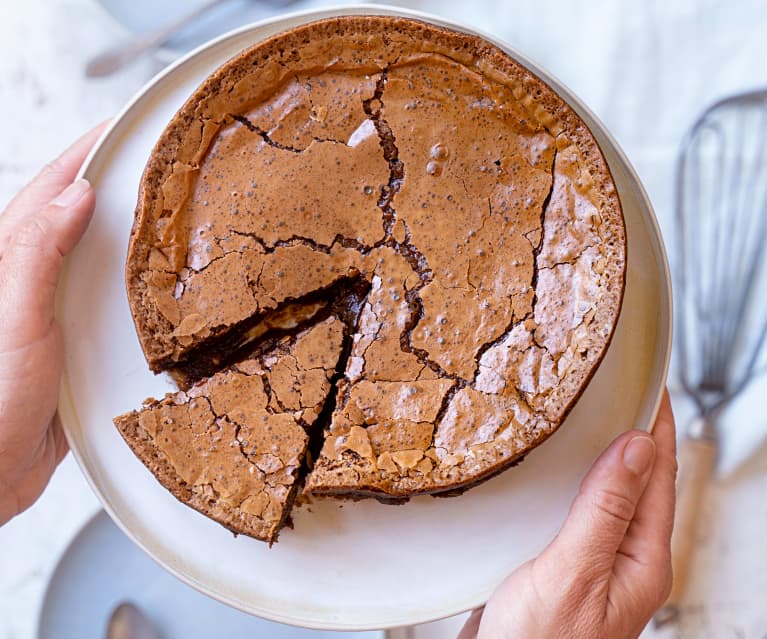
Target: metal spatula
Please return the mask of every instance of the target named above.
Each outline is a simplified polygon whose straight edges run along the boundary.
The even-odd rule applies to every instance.
[[[677,165],[676,184],[677,231],[676,346],[682,386],[696,404],[697,416],[689,426],[681,446],[676,516],[672,544],[674,587],[665,607],[655,617],[657,625],[675,619],[687,584],[694,547],[699,506],[715,462],[718,436],[716,422],[721,411],[752,379],[757,358],[767,335],[767,281],[764,256],[767,245],[767,89],[729,97],[714,104],[701,115],[683,141]]]

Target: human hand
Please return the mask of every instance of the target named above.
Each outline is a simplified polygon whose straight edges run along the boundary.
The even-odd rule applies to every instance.
[[[57,410],[60,378],[63,364],[63,347],[61,329],[54,317],[54,297],[63,260],[80,239],[90,220],[95,202],[94,191],[85,180],[73,181],[84,159],[103,129],[103,124],[83,136],[58,158],[50,163],[9,204],[0,218],[0,525],[30,506],[42,492],[55,468],[68,451]]]
[[[656,610],[665,602],[671,587],[670,541],[674,515],[676,460],[674,421],[669,398],[666,392],[652,435],[639,431],[630,431],[619,436],[595,463],[583,481],[562,529],[542,553],[512,573],[496,590],[484,608],[473,612],[457,639],[626,639],[638,637]]]

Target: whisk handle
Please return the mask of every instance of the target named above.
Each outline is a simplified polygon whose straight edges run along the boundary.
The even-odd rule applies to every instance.
[[[687,586],[690,568],[696,545],[697,526],[703,497],[714,467],[717,451],[717,444],[711,425],[707,423],[692,424],[690,432],[698,435],[685,437],[679,450],[679,471],[677,483],[677,499],[671,547],[674,580],[671,593],[665,605],[655,616],[655,625],[660,626],[677,618],[681,602]]]

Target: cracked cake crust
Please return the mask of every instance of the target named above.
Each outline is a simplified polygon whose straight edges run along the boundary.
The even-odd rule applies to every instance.
[[[285,331],[315,318],[285,319],[323,290],[331,298],[343,293],[343,282],[364,281],[369,290],[349,329],[354,335],[319,455],[307,479],[307,492],[395,498],[466,488],[508,467],[557,429],[593,374],[608,345],[619,314],[624,285],[626,242],[620,203],[609,170],[591,133],[570,107],[542,81],[485,40],[408,19],[354,15],[312,23],[264,41],[225,64],[203,83],[163,132],[143,175],[126,270],[128,296],[142,347],[152,370],[190,370],[210,345],[260,338],[285,320]],[[218,360],[209,360],[205,374],[213,373]]]
[[[114,422],[132,450],[175,497],[232,530],[273,544],[288,515],[299,486],[300,471],[305,463],[312,428],[321,412],[330,390],[332,377],[342,349],[343,325],[338,319],[331,317],[291,339],[285,338],[266,353],[251,355],[184,391],[168,394],[162,401],[147,400],[142,409],[117,417]]]

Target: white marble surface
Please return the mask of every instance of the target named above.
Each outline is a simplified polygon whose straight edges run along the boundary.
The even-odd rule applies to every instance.
[[[451,2],[447,0],[402,1],[408,5],[464,20],[501,35],[548,68],[578,93],[607,124],[636,166],[650,193],[665,232],[671,234],[673,159],[683,131],[708,101],[732,91],[767,85],[764,45],[767,34],[767,14],[761,1],[693,0],[589,0],[580,3],[534,0]],[[85,81],[81,71],[87,57],[122,36],[120,28],[91,0],[0,0],[0,134],[4,152],[0,162],[0,206],[33,174],[39,166],[83,130],[116,112],[159,67],[147,58],[109,80]],[[767,528],[767,449],[761,448],[736,471],[713,483],[706,501],[692,583],[680,627],[657,632],[648,628],[643,638],[761,639],[767,636],[767,608],[762,604],[767,587],[767,556],[764,539]],[[33,638],[36,614],[47,579],[62,548],[98,506],[71,457],[61,465],[43,498],[32,509],[0,529],[0,639]],[[416,630],[415,639],[453,637],[459,624],[452,620]],[[743,414],[745,428],[763,418],[763,410]],[[684,402],[675,397],[675,406],[684,414]]]

